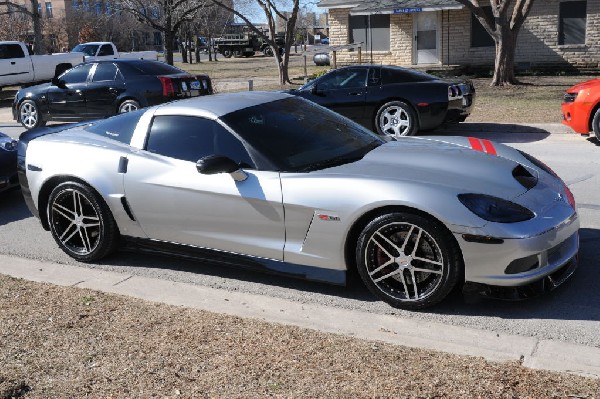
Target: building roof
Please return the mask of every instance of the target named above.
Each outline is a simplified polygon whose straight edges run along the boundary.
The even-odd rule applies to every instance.
[[[462,9],[463,5],[453,0],[379,0],[375,1],[363,0],[320,0],[317,6],[321,8],[335,9],[336,8],[351,8],[351,15],[374,14],[393,14],[410,13],[426,11],[434,11],[454,9]]]

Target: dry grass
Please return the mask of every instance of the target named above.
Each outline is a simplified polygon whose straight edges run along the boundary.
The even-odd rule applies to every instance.
[[[516,363],[491,363],[478,358],[458,356],[365,341],[298,328],[271,324],[160,304],[82,289],[61,287],[19,280],[0,275],[0,399],[15,397],[36,398],[176,398],[262,398],[266,397],[297,398],[565,398],[600,398],[600,381],[576,376],[527,369]]]

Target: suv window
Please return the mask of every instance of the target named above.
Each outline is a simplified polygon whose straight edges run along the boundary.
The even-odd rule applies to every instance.
[[[99,63],[96,68],[92,80],[93,82],[108,81],[112,81],[116,79],[117,73],[117,69],[115,65],[111,63]]]
[[[229,157],[245,168],[254,168],[254,163],[242,143],[221,125],[215,121],[199,117],[183,116],[156,116],[153,121],[146,146],[146,151],[177,159],[194,162],[208,155],[221,155]]]
[[[135,129],[139,121],[145,110],[138,110],[118,115],[107,119],[102,120],[87,127],[84,129],[88,132],[112,139],[129,145]]]
[[[82,64],[71,69],[66,72],[59,78],[68,84],[81,83],[85,83],[87,79],[90,70],[93,64]]]

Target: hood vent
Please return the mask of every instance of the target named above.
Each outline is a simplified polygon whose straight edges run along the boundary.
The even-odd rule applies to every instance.
[[[526,168],[519,164],[519,165],[514,168],[512,172],[513,177],[524,187],[528,190],[536,186],[538,180],[536,176],[532,175]]]

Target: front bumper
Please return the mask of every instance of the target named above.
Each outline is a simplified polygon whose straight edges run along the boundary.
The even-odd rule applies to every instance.
[[[538,235],[519,238],[502,239],[488,243],[467,241],[463,234],[454,234],[462,250],[465,264],[465,281],[489,286],[506,287],[521,287],[536,283],[558,272],[566,266],[572,264],[577,258],[579,247],[579,222],[576,212],[569,218],[552,229]]]
[[[577,133],[582,134],[590,134],[589,115],[589,111],[583,107],[581,103],[576,102],[572,102],[566,103],[563,102],[561,106],[562,116],[563,118],[562,123],[568,126],[572,129]]]

